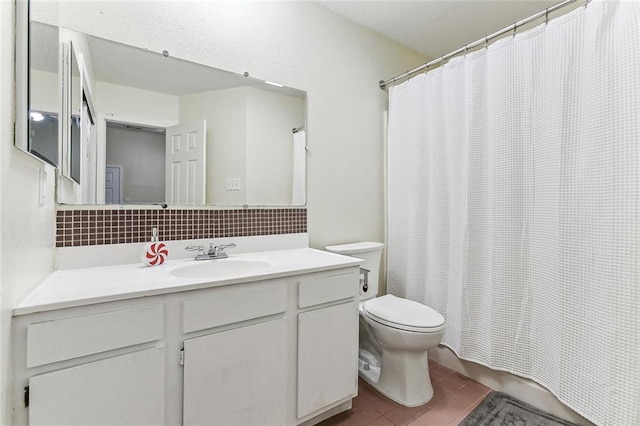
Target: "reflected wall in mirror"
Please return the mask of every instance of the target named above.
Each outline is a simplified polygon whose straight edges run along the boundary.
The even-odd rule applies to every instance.
[[[93,184],[80,177],[76,178],[71,162],[71,177],[82,186],[82,193],[93,192],[93,196],[81,196],[82,202],[93,199],[99,204],[138,204],[165,203],[183,205],[304,205],[305,175],[305,131],[298,134],[304,154],[294,155],[294,128],[304,128],[306,113],[306,92],[285,87],[118,43],[59,28],[62,39],[74,41],[75,56],[81,57],[80,74],[91,94],[96,137],[95,180]],[[82,108],[82,98],[74,99],[72,93],[71,108],[72,121],[78,104]],[[39,24],[31,26],[33,31],[54,31],[54,27]],[[83,135],[76,151],[83,153]],[[74,141],[72,125],[69,140]],[[73,142],[68,149],[74,153]]]

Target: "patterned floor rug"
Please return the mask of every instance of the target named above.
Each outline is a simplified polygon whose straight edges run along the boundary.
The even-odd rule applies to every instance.
[[[489,394],[478,407],[476,407],[458,426],[575,426],[574,424],[551,415],[523,402],[503,393],[494,391]]]

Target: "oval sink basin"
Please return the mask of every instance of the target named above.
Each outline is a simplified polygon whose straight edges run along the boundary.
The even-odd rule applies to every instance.
[[[262,271],[271,268],[271,263],[262,260],[248,259],[227,258],[223,259],[196,261],[190,264],[176,268],[170,272],[173,276],[184,278],[207,278],[218,279],[236,276],[242,276]]]

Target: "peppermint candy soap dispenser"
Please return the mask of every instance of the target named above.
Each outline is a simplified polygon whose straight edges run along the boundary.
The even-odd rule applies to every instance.
[[[168,250],[166,246],[163,242],[158,242],[158,235],[157,228],[154,227],[152,231],[152,237],[150,242],[145,245],[143,250],[141,254],[141,262],[147,266],[156,266],[160,265],[164,263],[168,255]]]

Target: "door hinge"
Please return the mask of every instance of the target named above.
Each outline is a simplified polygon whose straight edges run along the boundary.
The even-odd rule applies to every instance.
[[[24,389],[24,393],[23,395],[24,399],[24,403],[25,407],[29,407],[29,386],[26,386]]]
[[[179,352],[179,364],[182,366],[184,366],[184,348],[182,348]]]

